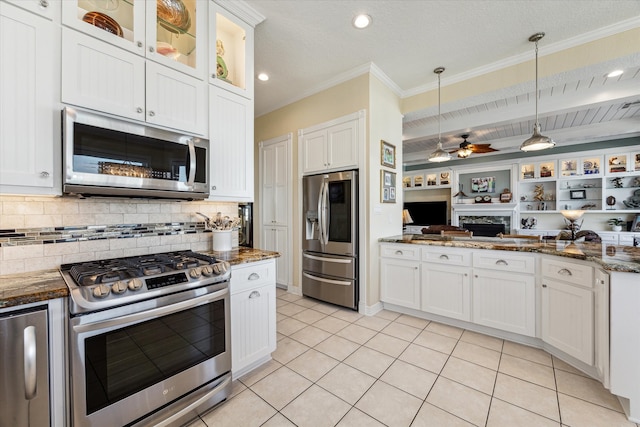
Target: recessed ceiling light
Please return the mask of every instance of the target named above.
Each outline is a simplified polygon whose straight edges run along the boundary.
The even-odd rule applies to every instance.
[[[269,76],[265,73],[259,73],[258,76],[257,76],[260,81],[267,81],[269,80]]]
[[[622,75],[624,71],[622,70],[615,70],[606,75],[608,76],[606,77],[616,77]]]
[[[372,20],[371,16],[370,16],[366,14],[362,14],[355,16],[352,21],[353,26],[358,29],[363,29],[367,27],[371,24]]]

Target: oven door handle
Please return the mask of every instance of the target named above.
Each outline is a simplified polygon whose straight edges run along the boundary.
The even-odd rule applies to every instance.
[[[122,316],[112,319],[90,323],[73,326],[73,329],[78,333],[83,333],[97,330],[98,329],[109,329],[124,325],[132,324],[141,321],[170,314],[179,311],[190,308],[220,299],[230,292],[227,287],[225,289],[193,298],[166,306],[143,311],[143,312]]]
[[[225,379],[222,383],[215,387],[204,395],[184,408],[173,414],[167,418],[156,424],[154,424],[154,427],[163,427],[171,425],[172,422],[174,422],[185,414],[196,408],[210,398],[223,389],[231,382],[231,377]]]

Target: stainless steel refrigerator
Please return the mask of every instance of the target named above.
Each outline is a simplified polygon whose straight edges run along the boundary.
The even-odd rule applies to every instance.
[[[357,310],[359,299],[358,272],[358,170],[344,171],[303,177],[303,254],[302,293],[306,296]]]

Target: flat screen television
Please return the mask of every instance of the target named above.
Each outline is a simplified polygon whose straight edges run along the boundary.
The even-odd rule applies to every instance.
[[[447,225],[447,201],[429,201],[427,202],[404,202],[404,209],[407,209],[413,220],[412,225],[426,226],[427,225]]]

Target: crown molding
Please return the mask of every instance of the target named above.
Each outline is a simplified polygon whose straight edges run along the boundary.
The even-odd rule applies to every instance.
[[[234,1],[215,0],[215,3],[232,13],[254,28],[266,19],[265,17],[249,5],[244,0],[232,0]]]

